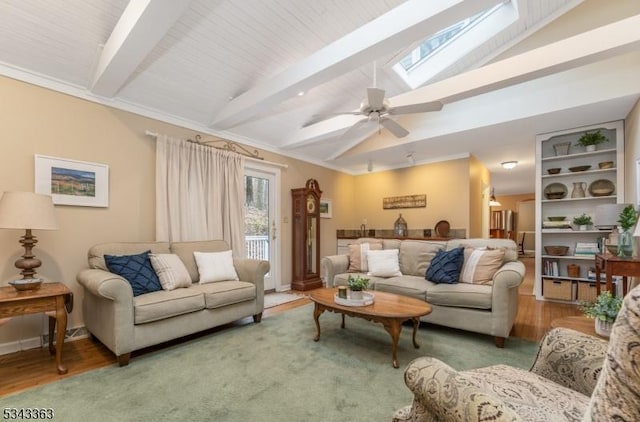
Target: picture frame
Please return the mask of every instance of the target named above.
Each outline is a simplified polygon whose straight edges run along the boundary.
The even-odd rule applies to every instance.
[[[97,207],[109,207],[109,165],[68,159],[35,154],[35,193],[51,195],[54,205],[62,205]]]
[[[321,197],[319,207],[320,217],[323,218],[332,218],[332,202],[330,199],[322,198]]]

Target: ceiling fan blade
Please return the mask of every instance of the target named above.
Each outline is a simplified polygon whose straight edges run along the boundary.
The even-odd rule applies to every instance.
[[[306,122],[302,127],[307,127],[325,120],[327,120],[337,116],[344,115],[363,115],[363,113],[359,111],[350,111],[346,112],[341,112],[321,114],[316,114],[312,115],[312,119]]]
[[[370,108],[374,110],[379,110],[383,108],[384,102],[385,90],[377,88],[367,88],[367,97],[368,103]]]
[[[443,108],[443,104],[439,101],[434,101],[432,102],[418,103],[395,107],[390,107],[388,111],[388,115],[397,115],[406,114],[421,113],[441,110]]]
[[[388,130],[396,137],[401,138],[406,136],[410,133],[395,121],[387,118],[380,118],[380,124],[384,126]]]

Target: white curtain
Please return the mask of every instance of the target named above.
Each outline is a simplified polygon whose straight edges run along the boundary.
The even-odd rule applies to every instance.
[[[179,241],[223,239],[230,244],[234,256],[244,257],[244,220],[245,214],[244,159],[242,155],[158,134],[156,145],[156,241]]]

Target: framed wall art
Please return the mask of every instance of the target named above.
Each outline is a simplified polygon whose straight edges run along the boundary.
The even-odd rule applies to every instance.
[[[330,199],[322,198],[320,200],[319,210],[321,219],[322,218],[332,218],[332,202]]]
[[[109,167],[104,164],[94,163],[40,155],[35,154],[35,193],[52,195],[53,204],[64,205],[99,207],[109,207]]]

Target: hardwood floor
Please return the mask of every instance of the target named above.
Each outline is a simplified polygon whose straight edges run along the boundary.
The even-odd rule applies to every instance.
[[[116,357],[99,342],[88,338],[65,343],[63,357],[64,362],[68,368],[67,375],[57,375],[54,358],[46,348],[28,350],[0,356],[0,397],[9,394],[102,367],[116,364]],[[522,258],[527,268],[525,280],[520,289],[519,311],[511,335],[515,337],[536,341],[540,340],[549,327],[552,320],[562,317],[582,314],[576,305],[536,301],[532,294],[533,278],[533,258]],[[304,299],[288,303],[264,310],[263,319],[310,303],[309,299]],[[206,335],[229,326],[224,326],[171,342],[176,344],[197,336]],[[133,353],[133,364],[135,364],[135,357],[145,353],[152,353],[162,349],[165,345],[146,349]],[[254,323],[250,317],[233,324],[247,324]]]

